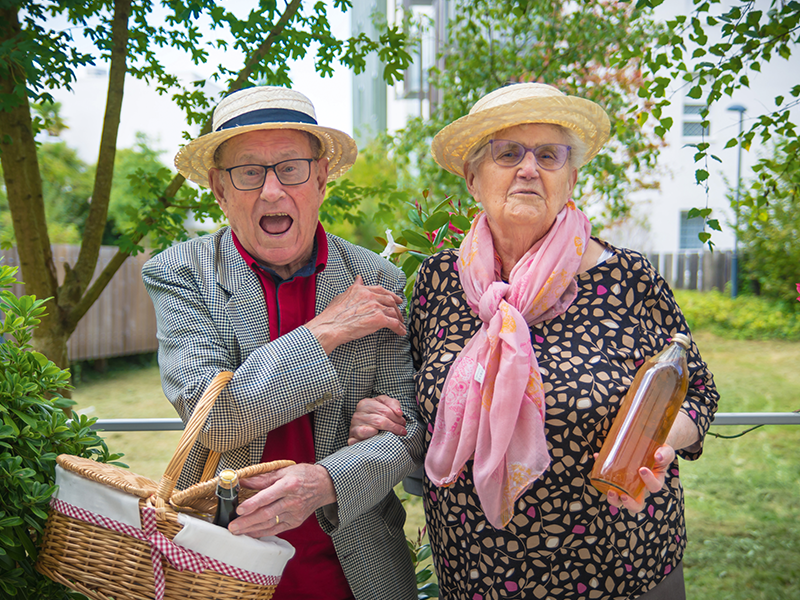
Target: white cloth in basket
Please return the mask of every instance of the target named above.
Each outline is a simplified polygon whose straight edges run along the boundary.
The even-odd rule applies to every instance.
[[[234,535],[224,528],[186,514],[178,514],[178,520],[184,527],[175,537],[173,541],[177,544],[224,563],[249,571],[268,576],[280,577],[287,562],[295,553],[294,547],[285,540],[273,536],[257,539],[242,535]]]
[[[109,486],[92,481],[56,465],[56,484],[60,487],[54,496],[61,501],[85,510],[128,525],[138,529],[142,529],[139,507],[139,498]]]
[[[295,553],[294,547],[286,541],[273,536],[256,539],[245,536],[235,536],[226,529],[203,520],[184,514],[178,514],[178,519],[184,528],[174,537],[173,543],[237,568],[267,576],[280,577],[287,562]],[[111,520],[142,529],[139,507],[139,498],[112,487],[95,482],[68,471],[56,465],[56,483],[59,487],[55,495],[58,500]]]

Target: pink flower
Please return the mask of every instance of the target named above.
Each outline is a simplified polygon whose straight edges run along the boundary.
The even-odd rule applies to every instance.
[[[797,291],[800,295],[800,283],[797,283],[796,286]],[[796,299],[799,301],[800,301],[800,296]]]

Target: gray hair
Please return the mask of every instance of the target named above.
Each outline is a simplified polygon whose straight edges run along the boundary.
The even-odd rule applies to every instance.
[[[568,162],[571,167],[577,168],[581,166],[587,151],[587,144],[572,130],[559,124],[550,124],[558,129],[561,133],[570,147]],[[483,138],[471,148],[466,157],[464,163],[464,171],[468,167],[473,172],[486,158],[489,154],[490,142],[498,132],[495,131]]]
[[[322,157],[324,150],[321,140],[315,135],[307,131],[299,130],[294,130],[304,134],[308,139],[313,160],[318,160]],[[213,163],[216,169],[222,169],[222,157],[226,144],[234,138],[230,138],[218,146],[214,152]]]

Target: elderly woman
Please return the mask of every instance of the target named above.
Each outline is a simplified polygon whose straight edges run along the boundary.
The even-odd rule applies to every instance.
[[[439,132],[432,145],[434,159],[444,168],[465,178],[468,190],[484,210],[475,219],[458,252],[446,250],[426,260],[420,268],[413,297],[410,330],[419,408],[428,429],[423,501],[442,598],[477,600],[493,598],[670,598],[685,598],[681,561],[686,544],[683,501],[676,453],[686,459],[697,459],[718,399],[713,380],[694,343],[689,351],[690,389],[665,445],[657,450],[655,470],[639,470],[650,494],[641,501],[611,492],[604,496],[589,483],[589,471],[641,362],[659,352],[674,334],[689,330],[667,284],[642,255],[590,237],[591,224],[570,199],[581,167],[597,154],[609,135],[609,118],[598,105],[543,84],[514,84],[486,95],[464,116]],[[401,432],[402,421],[390,408],[364,404],[351,423],[351,438],[360,439],[383,429]]]

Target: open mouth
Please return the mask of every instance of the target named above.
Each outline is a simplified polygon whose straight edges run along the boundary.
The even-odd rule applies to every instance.
[[[280,235],[287,232],[291,227],[293,223],[293,219],[288,214],[263,215],[260,220],[260,226],[263,231],[271,235]]]

